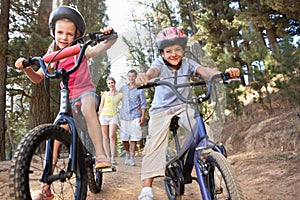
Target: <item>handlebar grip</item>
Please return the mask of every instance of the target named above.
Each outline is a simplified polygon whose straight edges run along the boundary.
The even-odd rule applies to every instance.
[[[45,55],[43,57],[44,62],[49,63],[50,61],[53,62],[57,61],[61,59],[65,58],[78,54],[80,51],[80,44],[76,44],[78,45],[71,46],[64,49],[59,52],[59,51],[52,52]]]
[[[224,81],[224,82],[229,80],[231,78],[229,73],[228,72],[225,72],[221,73],[222,80]]]
[[[222,75],[221,76],[224,83],[228,83],[229,80],[232,80],[232,78],[231,78],[229,73],[228,72],[224,72],[220,74]],[[242,85],[245,86],[247,85],[245,81],[245,79],[243,75],[241,73],[240,76],[238,78],[239,81],[241,81]]]
[[[96,38],[96,40],[99,42],[106,40],[112,40],[118,38],[118,36],[117,32],[113,32],[113,33],[105,35],[104,34],[98,35],[97,33]]]
[[[31,66],[35,64],[32,60],[33,59],[29,58],[27,59],[22,62],[23,66],[23,69],[27,67]]]

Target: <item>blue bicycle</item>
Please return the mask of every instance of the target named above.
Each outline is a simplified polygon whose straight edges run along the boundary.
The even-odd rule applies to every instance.
[[[58,117],[53,124],[43,124],[36,127],[26,134],[19,144],[14,154],[9,177],[10,198],[17,200],[30,200],[42,183],[50,185],[55,199],[72,199],[81,200],[86,199],[87,191],[87,185],[92,193],[100,193],[102,185],[102,176],[104,172],[116,171],[114,167],[95,170],[95,160],[92,150],[88,150],[85,144],[87,143],[85,139],[80,137],[81,132],[86,132],[86,128],[84,123],[79,129],[75,123],[76,119],[80,119],[82,116],[73,115],[72,109],[69,100],[69,91],[68,84],[69,76],[79,68],[86,49],[89,45],[94,45],[102,41],[112,39],[118,37],[116,32],[109,35],[104,35],[99,32],[92,32],[87,35],[87,39],[81,44],[71,46],[56,52],[54,52],[43,57],[36,57],[27,59],[23,64],[25,66],[37,65],[42,67],[46,78],[57,78],[61,80],[63,86],[60,91],[60,109]],[[49,63],[77,54],[78,58],[73,68],[68,70],[62,69],[49,72],[45,63]],[[62,128],[61,125],[68,126],[69,130]],[[54,145],[55,142],[59,142],[59,148],[55,149],[58,145]]]
[[[177,131],[179,127],[178,122],[178,117],[174,116],[171,121],[170,127],[171,135],[175,144],[175,153],[167,155],[166,161],[167,159],[164,182],[165,188],[169,199],[172,200],[180,199],[185,191],[185,184],[190,184],[194,180],[198,183],[200,190],[202,199],[205,200],[228,199],[237,200],[244,199],[241,189],[232,168],[226,159],[227,156],[225,148],[222,144],[218,144],[210,140],[209,140],[205,126],[203,117],[199,110],[199,105],[210,99],[213,82],[217,80],[222,80],[223,83],[228,83],[230,78],[228,73],[223,73],[212,76],[207,82],[202,80],[178,84],[174,84],[169,81],[159,79],[149,82],[144,86],[139,87],[142,88],[148,88],[162,85],[170,88],[180,101],[192,106],[194,110],[194,117],[197,123],[191,130],[190,134],[186,138],[187,141],[181,147]],[[178,90],[178,88],[189,87],[203,86],[207,86],[206,92],[204,95],[194,96],[190,98],[184,98]],[[192,177],[191,173],[194,167],[198,177]]]

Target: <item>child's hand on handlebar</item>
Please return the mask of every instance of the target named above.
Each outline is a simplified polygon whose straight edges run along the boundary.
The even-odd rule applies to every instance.
[[[20,70],[23,70],[24,68],[23,63],[26,59],[22,57],[20,58],[18,58],[15,63],[15,67]]]
[[[229,68],[224,71],[228,73],[229,73],[231,79],[232,78],[238,78],[240,75],[240,70],[237,68]]]
[[[100,33],[101,32],[105,35],[106,35],[110,34],[114,32],[114,29],[111,27],[107,27],[100,29]]]
[[[147,85],[147,83],[150,79],[148,75],[145,73],[141,73],[137,75],[136,81],[136,85],[141,86]]]

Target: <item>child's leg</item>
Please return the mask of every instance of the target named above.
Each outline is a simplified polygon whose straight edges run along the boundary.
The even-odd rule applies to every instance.
[[[82,104],[81,109],[86,121],[89,134],[95,148],[96,154],[97,159],[103,158],[104,156],[102,137],[102,133],[101,128],[98,117],[96,111],[96,107],[98,104],[95,97],[91,94],[90,94],[83,96],[81,100]]]

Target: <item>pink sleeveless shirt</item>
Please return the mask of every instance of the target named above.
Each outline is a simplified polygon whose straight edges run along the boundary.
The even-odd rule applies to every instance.
[[[69,96],[70,100],[78,98],[83,92],[90,91],[95,91],[95,88],[91,78],[88,66],[87,58],[84,56],[82,60],[81,64],[77,70],[71,74],[70,75],[68,85],[69,83],[70,94]],[[74,65],[77,58],[76,56],[71,56],[64,60],[59,62],[58,70],[63,68],[67,70],[71,69]],[[55,69],[56,65],[56,63],[54,67]],[[62,88],[62,84],[61,82],[61,86]]]

